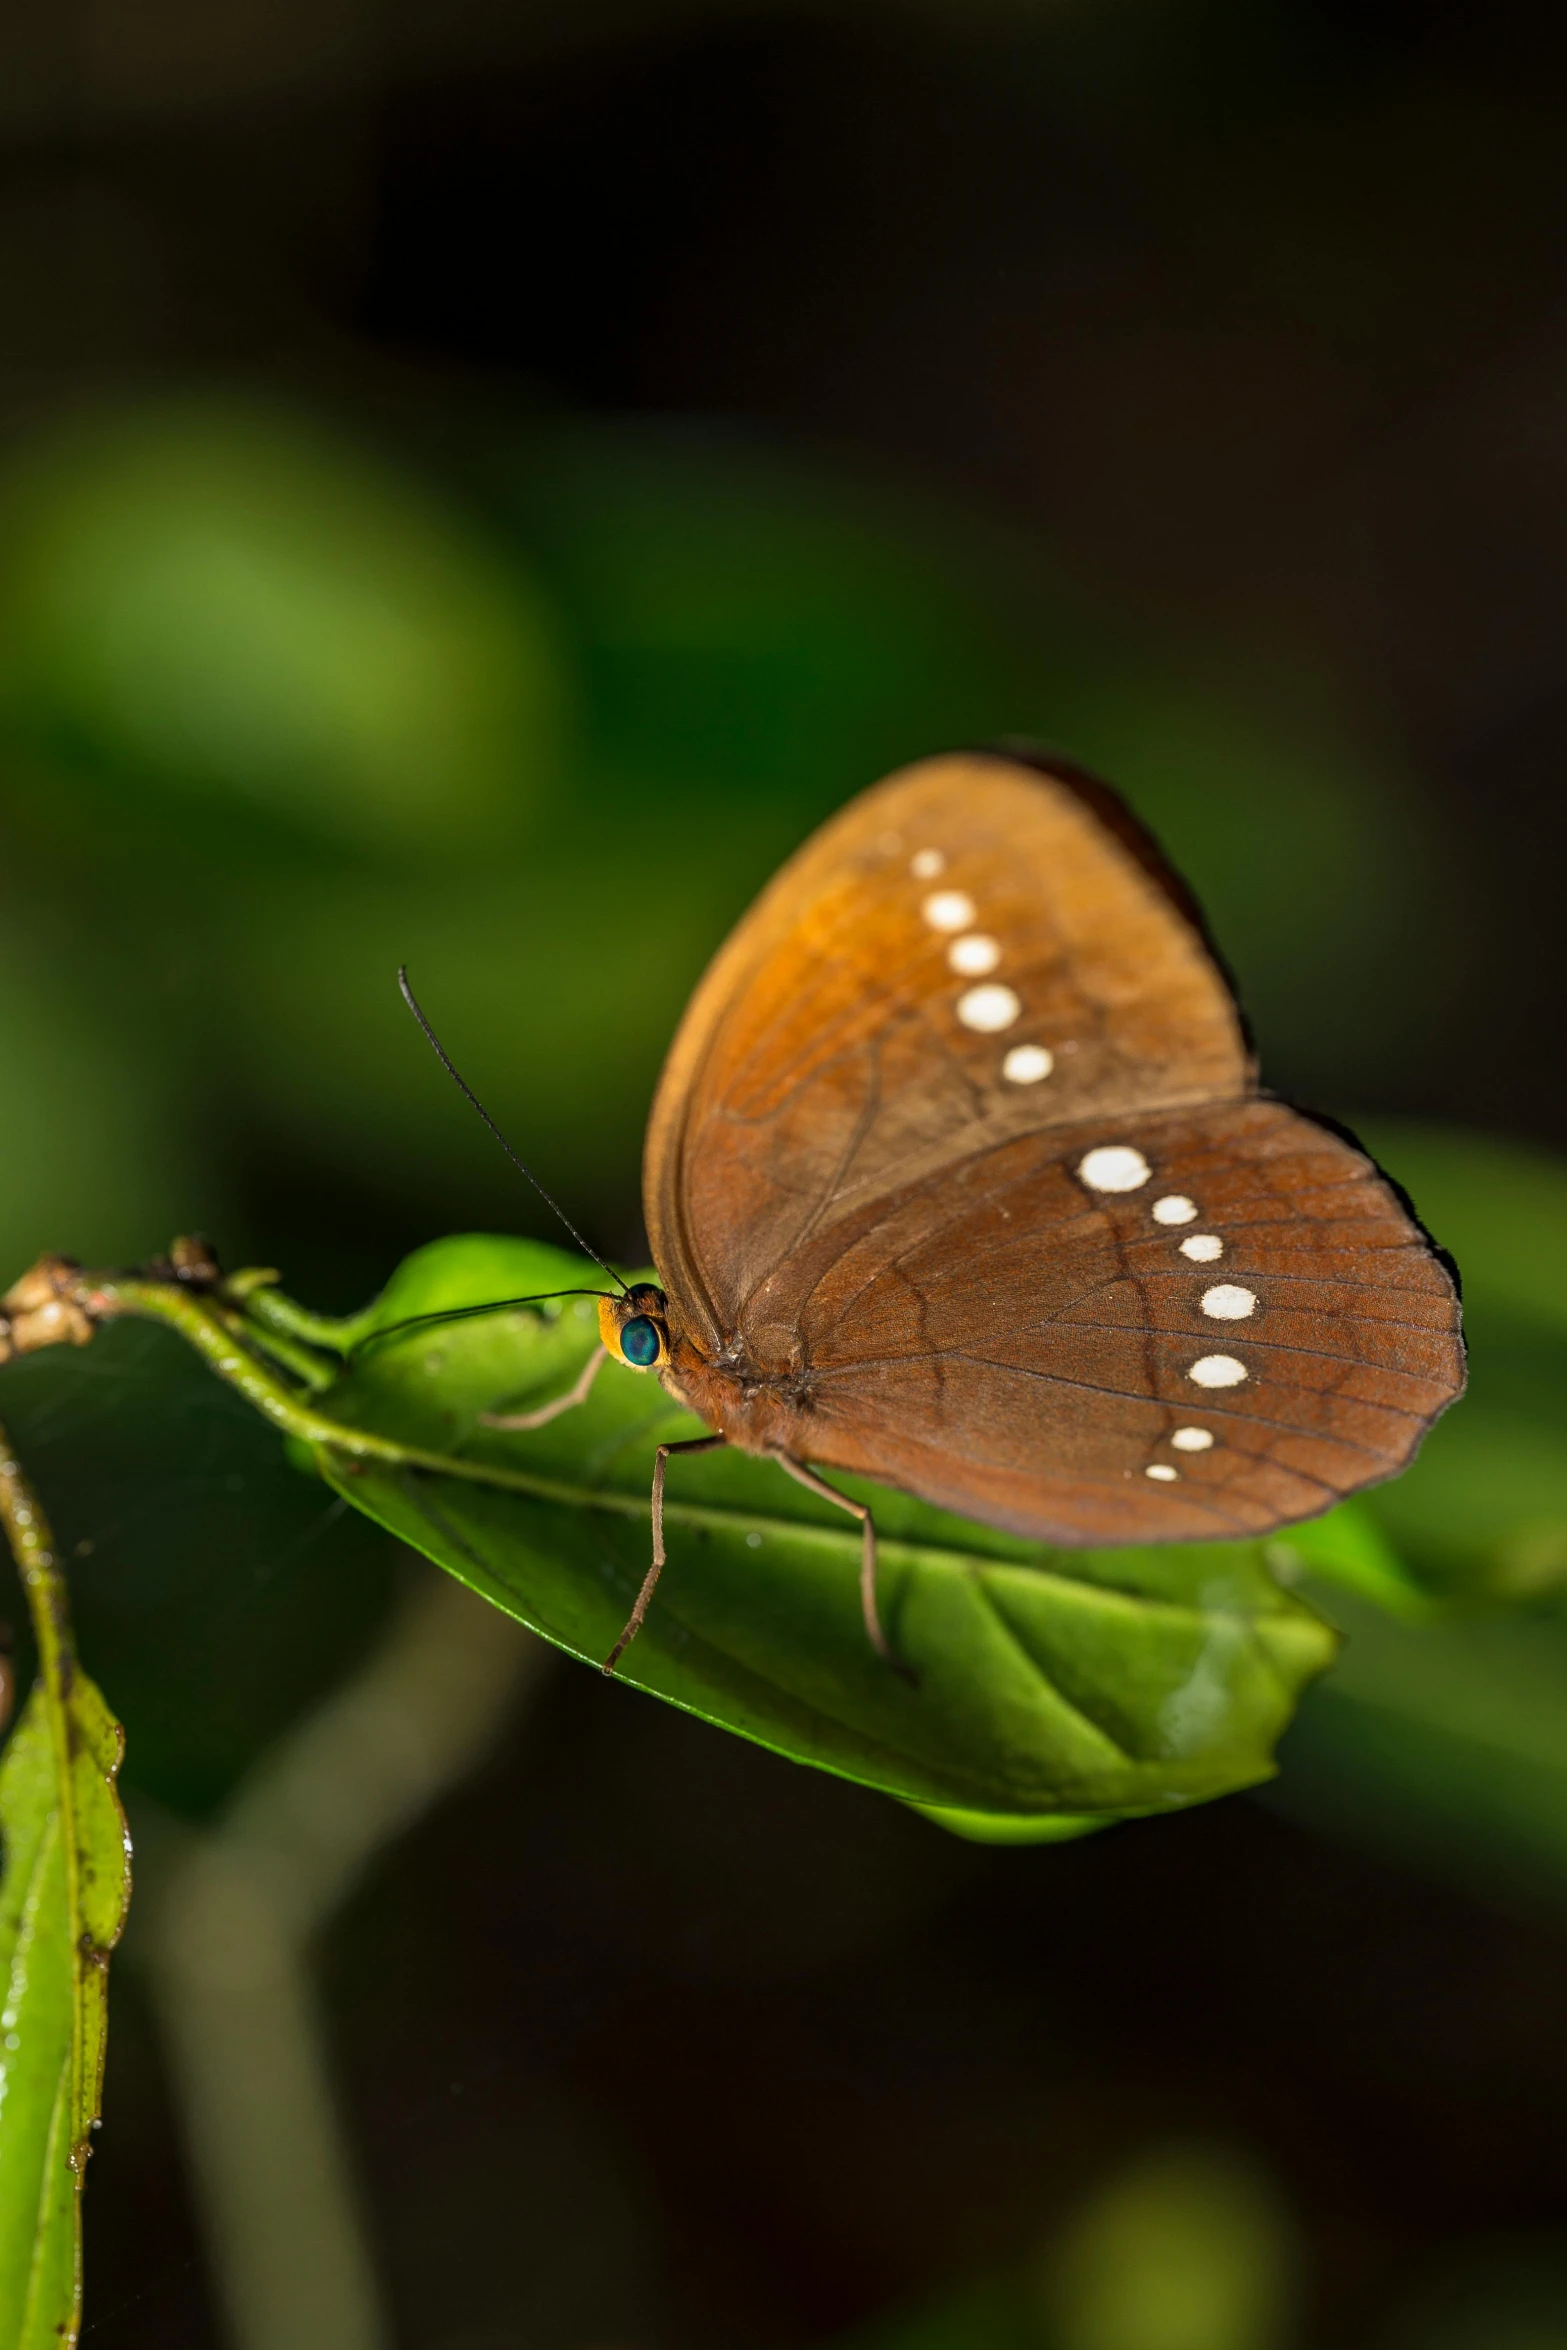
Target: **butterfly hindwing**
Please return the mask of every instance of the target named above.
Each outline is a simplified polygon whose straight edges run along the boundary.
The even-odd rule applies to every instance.
[[[755,1332],[754,1361],[784,1370],[786,1324],[808,1369],[800,1393],[811,1458],[874,1475],[949,1507],[1064,1545],[1241,1536],[1304,1517],[1397,1470],[1453,1391],[1457,1360],[1453,1291],[1445,1271],[1374,1166],[1346,1142],[1279,1104],[1254,1099],[1219,1111],[1177,1111],[1079,1126],[1010,1142],[846,1227],[780,1271]],[[1099,1193],[1079,1172],[1102,1150],[1133,1152],[1149,1171],[1134,1190]]]

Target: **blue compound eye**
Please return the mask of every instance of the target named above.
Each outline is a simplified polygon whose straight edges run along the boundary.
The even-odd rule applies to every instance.
[[[627,1321],[620,1333],[620,1344],[625,1360],[636,1367],[650,1367],[658,1361],[660,1350],[659,1333],[654,1323],[646,1317],[638,1316]]]

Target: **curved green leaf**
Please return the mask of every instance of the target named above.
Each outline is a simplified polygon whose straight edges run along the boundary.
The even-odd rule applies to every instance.
[[[666,1521],[669,1563],[646,1626],[621,1663],[621,1678],[780,1752],[925,1805],[971,1815],[1042,1815],[1039,1834],[1060,1835],[1062,1814],[1109,1816],[1186,1804],[1264,1779],[1302,1686],[1330,1660],[1334,1636],[1315,1614],[1278,1587],[1258,1544],[1194,1545],[1071,1553],[1015,1538],[845,1477],[844,1489],[873,1499],[882,1540],[881,1603],[890,1636],[914,1677],[894,1673],[869,1648],[858,1613],[858,1528],[763,1461],[724,1451],[671,1464]],[[596,1342],[596,1307],[586,1296],[398,1330],[405,1318],[597,1281],[592,1267],[540,1244],[471,1235],[433,1243],[403,1264],[369,1319],[374,1336],[315,1406],[332,1418],[499,1475],[503,1485],[318,1452],[321,1470],[356,1505],[559,1646],[594,1663],[605,1657],[628,1613],[649,1559],[649,1493],[655,1445],[703,1432],[651,1379],[610,1363],[583,1406],[526,1435],[484,1429],[481,1413],[530,1408],[567,1390]]]
[[[1124,1814],[1082,1814],[1063,1812],[1032,1814],[971,1811],[923,1803],[911,1803],[910,1808],[964,1840],[988,1844],[1015,1844],[1072,1841],[1114,1824]]]
[[[0,2344],[6,2350],[58,2350],[78,2337],[81,2282],[80,2190],[101,2092],[107,2019],[107,1963],[123,1924],[129,1889],[127,1830],[114,1787],[124,1736],[92,1681],[73,1668],[66,1705],[68,1784],[61,1786],[60,1745],[43,1682],[36,1687],[0,1760],[0,1833],[4,1840],[4,1873],[0,1885]]]
[[[1306,1575],[1318,1576],[1359,1598],[1371,1600],[1387,1612],[1411,1622],[1425,1622],[1436,1610],[1430,1593],[1388,1537],[1367,1498],[1359,1497],[1341,1503],[1323,1516],[1287,1528],[1267,1541],[1267,1561],[1282,1583],[1293,1585]]]

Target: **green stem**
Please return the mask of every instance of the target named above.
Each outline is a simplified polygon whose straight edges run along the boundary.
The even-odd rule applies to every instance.
[[[203,1358],[211,1369],[236,1389],[282,1432],[314,1447],[326,1447],[359,1457],[405,1462],[412,1456],[396,1442],[349,1428],[314,1410],[257,1354],[235,1326],[233,1317],[214,1300],[176,1285],[140,1275],[92,1277],[83,1301],[95,1318],[129,1314],[162,1322],[179,1333]]]
[[[230,1310],[222,1315],[225,1322],[238,1339],[253,1349],[258,1349],[290,1373],[310,1392],[319,1392],[331,1384],[338,1373],[338,1366],[326,1362],[319,1353],[271,1329],[260,1326],[258,1318]]]
[[[589,1507],[624,1516],[646,1516],[646,1497],[580,1485],[405,1444],[328,1417],[284,1381],[237,1336],[224,1309],[206,1296],[174,1283],[141,1276],[84,1275],[76,1295],[95,1319],[127,1314],[159,1321],[178,1332],[220,1376],[281,1432],[314,1450],[346,1461],[416,1470],[577,1507]],[[672,1500],[665,1503],[665,1523],[722,1527],[731,1522],[725,1510]],[[823,1527],[810,1529],[824,1539],[858,1546],[859,1535]]]
[[[0,1427],[0,1517],[22,1581],[36,1637],[40,1670],[50,1704],[58,1709],[62,1723],[69,1700],[76,1663],[67,1585],[59,1564],[47,1518],[29,1484],[4,1430]]]
[[[95,1318],[129,1314],[162,1322],[178,1332],[218,1374],[281,1432],[313,1448],[357,1460],[428,1471],[548,1499],[577,1498],[575,1490],[538,1477],[405,1444],[327,1417],[290,1387],[238,1336],[226,1312],[206,1297],[175,1284],[141,1276],[89,1277],[81,1292],[83,1304]],[[605,1507],[620,1508],[623,1498],[605,1496]],[[627,1511],[646,1506],[624,1496]]]
[[[374,1324],[374,1305],[348,1317],[332,1317],[316,1314],[286,1296],[272,1284],[275,1276],[259,1279],[241,1271],[223,1285],[228,1295],[241,1302],[246,1318],[276,1336],[346,1357]]]

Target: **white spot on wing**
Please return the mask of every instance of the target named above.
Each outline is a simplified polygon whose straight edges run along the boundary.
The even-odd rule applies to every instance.
[[[1254,1311],[1258,1302],[1255,1293],[1239,1285],[1226,1283],[1215,1286],[1204,1293],[1201,1300],[1202,1312],[1211,1318],[1222,1320],[1240,1320],[1248,1318]]]
[[[1217,1261],[1223,1255],[1224,1243],[1219,1236],[1211,1234],[1194,1234],[1187,1237],[1179,1245],[1180,1253],[1192,1262],[1207,1263]]]
[[[1151,1213],[1157,1223],[1168,1226],[1178,1226],[1195,1220],[1199,1212],[1196,1203],[1184,1195],[1173,1194],[1163,1196],[1153,1203]]]
[[[972,900],[962,891],[948,890],[931,893],[922,903],[923,919],[935,930],[947,932],[967,931],[975,919],[975,908]]]
[[[994,938],[982,933],[972,932],[956,939],[948,949],[947,958],[950,968],[964,976],[979,977],[994,971],[1001,959],[1001,949]]]
[[[910,871],[917,880],[927,881],[935,879],[945,870],[946,860],[942,852],[934,848],[926,848],[917,852],[911,860]]]
[[[1172,1466],[1156,1463],[1146,1467],[1144,1473],[1149,1479],[1160,1482],[1176,1482],[1180,1473]]]
[[[1036,1083],[1049,1076],[1053,1067],[1053,1057],[1048,1049],[1037,1045],[1027,1044],[1014,1047],[1007,1052],[1002,1063],[1002,1075],[1012,1083],[1025,1085]]]
[[[1170,1438],[1171,1447],[1184,1452],[1197,1453],[1211,1449],[1215,1440],[1210,1430],[1195,1426],[1183,1426],[1173,1431]]]
[[[1249,1376],[1246,1366],[1233,1356],[1217,1354],[1202,1357],[1190,1366],[1188,1376],[1198,1385],[1205,1388],[1225,1388],[1242,1384]]]
[[[1127,1145],[1098,1146],[1088,1152],[1079,1164],[1077,1172],[1081,1180],[1091,1189],[1109,1193],[1123,1193],[1133,1191],[1149,1180],[1151,1170],[1143,1154],[1135,1148]]]
[[[992,983],[971,988],[959,1000],[956,1008],[959,1020],[970,1029],[983,1033],[998,1032],[1011,1025],[1022,1009],[1019,997],[1008,986]]]

